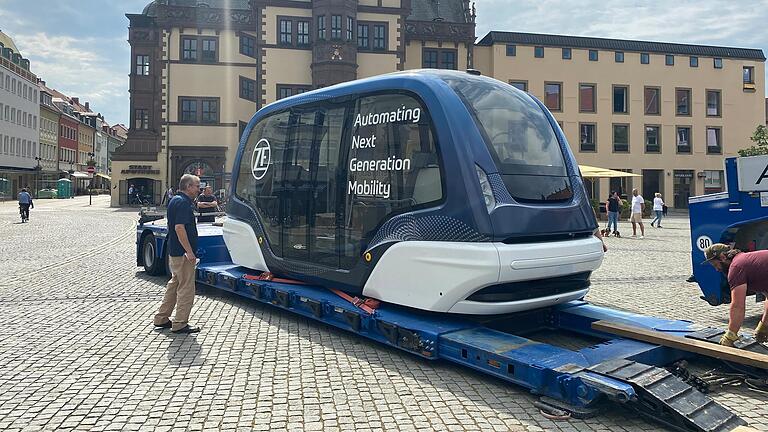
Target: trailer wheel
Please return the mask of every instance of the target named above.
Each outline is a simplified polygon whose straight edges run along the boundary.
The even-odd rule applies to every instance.
[[[142,247],[141,249],[145,272],[150,275],[155,276],[163,274],[162,264],[157,257],[157,244],[154,235],[148,234],[142,239]]]

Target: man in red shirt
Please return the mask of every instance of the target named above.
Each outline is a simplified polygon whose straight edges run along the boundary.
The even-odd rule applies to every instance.
[[[706,262],[710,262],[716,269],[726,275],[731,292],[731,301],[728,331],[724,334],[720,341],[721,345],[732,346],[739,338],[738,333],[743,323],[745,314],[745,300],[747,295],[758,292],[768,295],[768,250],[763,250],[751,252],[743,252],[721,243],[717,243],[712,245],[705,250]],[[766,301],[763,316],[754,333],[755,339],[761,343],[768,341],[768,301]]]

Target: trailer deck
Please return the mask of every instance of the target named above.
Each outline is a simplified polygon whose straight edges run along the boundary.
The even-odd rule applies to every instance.
[[[462,316],[426,312],[384,303],[369,313],[327,289],[298,282],[269,280],[270,276],[236,266],[231,263],[219,226],[201,225],[199,243],[200,264],[197,269],[196,282],[286,310],[409,352],[429,360],[445,360],[465,366],[510,383],[522,386],[557,408],[568,410],[574,416],[594,415],[605,401],[618,403],[674,430],[693,431],[728,431],[747,423],[662,367],[701,355],[687,351],[613,335],[593,328],[593,324],[600,321],[627,325],[678,338],[699,334],[703,329],[690,321],[662,319],[592,305],[584,301],[576,301],[540,310],[490,317]],[[597,339],[596,344],[573,350],[529,339],[526,335],[535,332],[569,332]],[[162,257],[166,228],[158,224],[140,226],[137,234],[138,260],[141,265],[142,242],[152,233],[158,257]]]

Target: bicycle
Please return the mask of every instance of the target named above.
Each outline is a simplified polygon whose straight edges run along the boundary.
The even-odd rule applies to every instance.
[[[29,212],[31,205],[29,204],[25,205],[21,204],[19,204],[19,208],[21,220],[22,223],[29,222]]]

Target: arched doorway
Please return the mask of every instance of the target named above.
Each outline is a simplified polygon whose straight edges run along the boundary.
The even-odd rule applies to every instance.
[[[198,176],[201,181],[201,187],[210,186],[216,191],[216,181],[215,172],[209,164],[201,160],[195,160],[185,166],[182,171],[183,174],[192,174]]]

